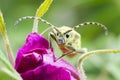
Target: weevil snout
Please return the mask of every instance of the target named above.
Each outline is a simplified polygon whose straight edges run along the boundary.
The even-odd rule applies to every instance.
[[[63,37],[59,37],[57,40],[57,43],[60,44],[64,44],[65,43],[65,39]]]

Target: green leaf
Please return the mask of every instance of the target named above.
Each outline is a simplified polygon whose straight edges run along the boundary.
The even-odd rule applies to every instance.
[[[12,78],[16,80],[23,80],[21,79],[17,76],[11,71],[7,68],[5,67],[0,67],[0,70]]]
[[[0,50],[0,60],[5,66],[5,68],[1,67],[0,66],[0,70],[4,72],[14,79],[17,80],[22,80],[20,76],[12,66],[6,58],[4,54],[4,52],[3,54]]]
[[[12,70],[11,67],[11,66],[9,62],[6,58],[4,54],[4,52],[3,54],[0,50],[0,60],[8,69]]]
[[[0,32],[2,35],[3,41],[4,39],[6,49],[10,63],[13,65],[14,65],[14,58],[12,50],[10,46],[10,44],[7,33],[4,20],[1,10],[0,13]]]
[[[5,29],[5,24],[3,18],[3,16],[1,10],[0,11],[0,32],[4,37]]]
[[[45,14],[49,8],[51,3],[52,3],[53,0],[45,0],[39,7],[37,10],[36,15],[37,18],[39,18]]]

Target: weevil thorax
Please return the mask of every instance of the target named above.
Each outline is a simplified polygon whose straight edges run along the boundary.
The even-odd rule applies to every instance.
[[[58,27],[56,28],[55,26],[55,28],[51,34],[51,37],[56,41],[58,45],[61,49],[62,50],[64,51],[62,52],[66,52],[71,49],[80,50],[81,46],[81,37],[79,33],[77,32],[72,28],[65,26],[61,26],[63,27]]]

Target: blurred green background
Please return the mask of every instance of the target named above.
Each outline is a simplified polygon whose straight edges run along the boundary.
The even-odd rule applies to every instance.
[[[58,27],[64,25],[72,27],[84,22],[93,21],[99,22],[105,25],[106,25],[109,30],[109,35],[107,36],[104,35],[104,30],[94,25],[91,25],[84,27],[79,28],[78,32],[81,34],[82,38],[82,47],[85,47],[89,49],[87,50],[104,49],[120,49],[120,0],[54,0],[50,8],[46,14],[42,17],[54,25]],[[34,16],[37,8],[44,1],[42,0],[0,0],[0,9],[2,10],[6,24],[8,34],[15,57],[17,51],[23,44],[28,33],[32,32],[33,20],[28,19],[21,22],[15,27],[14,26],[15,21],[19,18],[25,16]],[[120,80],[120,54],[99,54],[88,58],[85,62],[84,64],[84,68],[89,80]],[[45,24],[40,22],[39,25],[39,33],[49,27]],[[0,35],[0,48],[5,54],[5,51],[3,41]],[[0,73],[0,80],[9,80],[9,78],[1,72]],[[69,60],[72,64],[76,64],[77,59],[79,55],[74,58]],[[44,35],[47,37],[48,35],[49,34]],[[1,64],[0,62],[0,66],[4,66]]]

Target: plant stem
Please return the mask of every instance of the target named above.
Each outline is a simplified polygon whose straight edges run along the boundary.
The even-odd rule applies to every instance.
[[[84,72],[84,70],[82,66],[83,65],[83,61],[86,59],[88,59],[86,58],[94,54],[101,53],[101,54],[104,53],[120,53],[120,49],[106,49],[104,50],[96,50],[88,52],[80,56],[78,60],[77,67],[78,68],[81,80],[87,80],[87,78]]]
[[[36,32],[37,34],[38,30],[38,19],[39,18],[35,17],[33,27],[32,32]]]
[[[12,50],[10,44],[7,34],[6,30],[5,33],[4,32],[3,37],[7,51],[9,60],[12,66],[14,66],[14,58]]]
[[[5,43],[5,47],[6,47],[9,60],[12,66],[14,66],[14,58],[12,50],[10,44],[7,34],[7,32],[4,21],[3,16],[1,10],[0,13],[0,32],[2,36]]]

